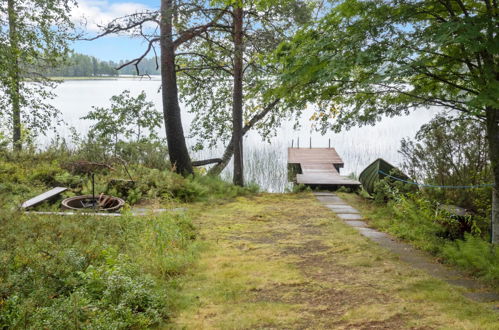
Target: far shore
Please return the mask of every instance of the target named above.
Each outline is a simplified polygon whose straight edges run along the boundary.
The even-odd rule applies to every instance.
[[[118,76],[87,76],[63,77],[59,76],[53,77],[47,77],[51,80],[58,81],[71,81],[75,80],[79,81],[90,80],[109,80],[130,79],[147,79],[157,77],[156,75],[145,75],[141,76],[131,75],[122,75]]]

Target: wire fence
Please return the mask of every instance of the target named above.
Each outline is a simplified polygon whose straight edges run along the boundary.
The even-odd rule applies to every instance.
[[[475,188],[494,187],[495,185],[496,184],[491,184],[469,185],[458,185],[454,186],[450,185],[441,185],[423,184],[406,180],[404,179],[393,176],[381,170],[378,170],[379,173],[391,178],[392,179],[409,184],[416,185],[422,187],[433,188],[454,189],[471,189]]]

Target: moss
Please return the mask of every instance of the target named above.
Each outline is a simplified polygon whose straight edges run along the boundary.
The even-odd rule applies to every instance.
[[[456,289],[419,271],[410,268],[339,220],[309,193],[293,194],[263,194],[256,196],[242,197],[208,207],[204,204],[191,207],[191,213],[203,242],[199,263],[182,278],[182,305],[178,305],[178,312],[174,318],[172,327],[191,329],[229,328],[233,329],[266,328],[443,328],[449,324],[456,328],[492,328],[496,321],[496,314],[485,306],[469,301]]]

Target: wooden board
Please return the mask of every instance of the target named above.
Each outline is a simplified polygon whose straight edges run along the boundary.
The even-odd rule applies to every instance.
[[[288,148],[288,163],[293,164],[330,164],[339,165],[339,167],[343,167],[343,161],[338,154],[334,148]]]
[[[24,202],[21,206],[21,208],[25,209],[39,204],[46,200],[50,199],[54,197],[67,190],[69,189],[65,187],[56,187],[35,197]]]
[[[360,182],[341,176],[338,171],[338,168],[343,166],[343,162],[334,148],[314,148],[310,149],[302,148],[288,148],[288,164],[300,164],[301,174],[296,175],[296,183],[312,186],[327,186],[337,188],[341,186],[359,186]]]
[[[341,176],[336,169],[332,164],[306,164],[301,164],[302,174],[297,174],[297,183],[301,184],[312,185],[328,185],[341,186],[360,185],[360,182]]]

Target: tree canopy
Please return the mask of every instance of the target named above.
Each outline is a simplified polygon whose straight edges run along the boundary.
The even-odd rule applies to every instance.
[[[282,44],[273,58],[273,62],[281,66],[283,73],[280,78],[281,86],[272,92],[298,108],[304,108],[309,101],[318,105],[314,119],[320,123],[323,131],[331,128],[337,131],[356,125],[373,124],[384,116],[396,116],[418,109],[434,106],[456,111],[464,116],[485,122],[490,160],[496,186],[493,192],[493,241],[499,242],[499,55],[498,17],[499,11],[497,1],[485,0],[401,0],[393,1],[371,0],[342,0],[333,2],[331,12],[316,24],[297,33],[292,41]],[[299,86],[293,90],[289,86]]]
[[[273,58],[284,71],[281,77],[281,88],[274,91],[298,107],[304,107],[306,102],[318,103],[316,119],[322,123],[324,128],[331,127],[338,129],[356,124],[372,124],[385,115],[391,116],[403,114],[409,110],[425,106],[439,106],[460,111],[466,114],[485,118],[485,107],[491,106],[497,109],[499,91],[497,54],[499,50],[497,31],[497,5],[487,0],[482,1],[438,0],[406,1],[353,0],[349,1],[335,1],[331,12],[318,23],[298,32],[291,41],[281,45]],[[290,91],[291,85],[300,87]]]

